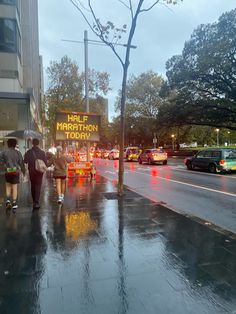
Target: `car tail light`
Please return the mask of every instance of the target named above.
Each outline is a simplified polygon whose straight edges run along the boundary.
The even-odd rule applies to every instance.
[[[222,165],[225,163],[225,160],[221,160],[220,159],[219,164],[223,164]]]

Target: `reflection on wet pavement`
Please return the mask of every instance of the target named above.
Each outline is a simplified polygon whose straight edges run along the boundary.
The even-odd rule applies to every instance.
[[[41,211],[31,213],[31,202],[28,185],[24,183],[20,188],[19,208],[17,214],[6,215],[4,206],[0,206],[0,313],[13,314],[22,313],[26,314],[39,313],[58,314],[89,313],[143,313],[236,313],[236,241],[226,237],[208,228],[148,200],[131,191],[126,191],[124,197],[118,199],[114,184],[99,176],[93,183],[84,178],[68,181],[67,195],[63,206],[57,206],[55,190],[52,179],[45,179]]]

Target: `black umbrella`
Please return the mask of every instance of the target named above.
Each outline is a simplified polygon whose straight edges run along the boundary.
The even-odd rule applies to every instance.
[[[30,129],[26,129],[24,130],[17,130],[10,133],[5,136],[6,137],[8,137],[6,138],[12,137],[20,139],[28,139],[33,138],[42,139],[42,135],[38,132]]]

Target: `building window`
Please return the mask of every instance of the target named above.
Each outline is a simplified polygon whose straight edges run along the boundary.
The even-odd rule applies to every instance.
[[[1,4],[16,5],[17,1],[18,0],[0,0],[0,4]]]
[[[4,19],[0,18],[0,52],[7,52],[18,53],[19,57],[21,56],[20,49],[20,41],[21,43],[20,36],[19,29],[18,29],[16,20],[10,19]]]
[[[21,0],[0,0],[0,4],[2,4],[16,6],[18,14],[19,18],[20,17],[19,2]]]

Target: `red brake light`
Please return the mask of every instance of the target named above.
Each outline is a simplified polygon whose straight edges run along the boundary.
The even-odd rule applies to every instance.
[[[225,163],[225,160],[221,160],[220,159],[219,164],[223,164],[222,165]]]

